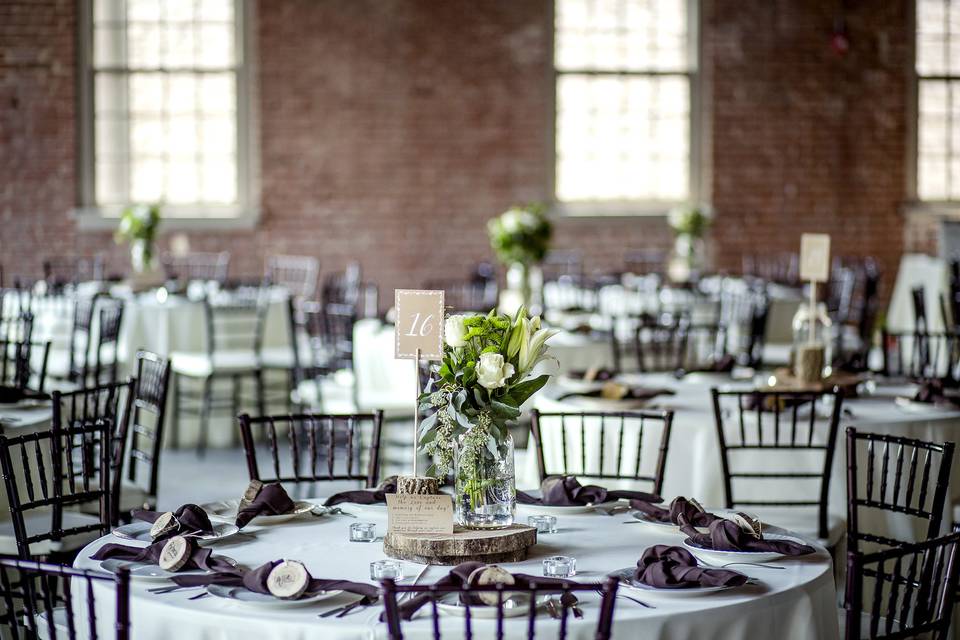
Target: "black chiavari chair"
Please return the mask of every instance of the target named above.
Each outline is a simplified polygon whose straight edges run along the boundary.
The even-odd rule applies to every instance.
[[[295,485],[299,489],[318,483],[341,481],[362,481],[366,487],[376,487],[379,477],[380,452],[383,411],[366,414],[302,414],[254,417],[242,413],[238,419],[250,479]],[[266,464],[260,465],[254,440],[256,435],[263,435],[266,440],[269,458]]]
[[[130,638],[129,569],[119,568],[115,574],[73,568],[57,564],[40,563],[31,560],[1,559],[0,564],[0,600],[3,604],[3,612],[0,616],[0,630],[4,631],[3,636],[15,640],[41,638],[45,640],[113,638],[123,640]],[[96,584],[109,585],[112,605],[105,605]],[[103,618],[103,612],[112,609],[114,614]]]
[[[784,527],[802,533],[811,534],[833,547],[842,530],[841,521],[828,513],[829,487],[843,397],[837,388],[825,393],[773,391],[725,391],[711,389],[724,486],[726,508],[747,507],[763,516],[763,508],[788,511],[777,518],[780,522],[798,518]],[[811,516],[803,512],[811,509],[816,513]]]
[[[911,297],[914,316],[914,332],[926,333],[929,328],[927,320],[926,304],[925,287],[921,286],[911,289]]]
[[[635,329],[634,342],[638,367],[640,373],[665,372],[674,372],[682,368],[688,346],[689,323],[683,320],[665,318],[653,320],[641,318]],[[621,357],[616,357],[617,369],[621,370]],[[618,348],[614,345],[615,353]]]
[[[133,391],[130,445],[126,482],[122,483],[117,515],[121,518],[126,517],[130,510],[140,508],[155,509],[157,502],[158,482],[164,430],[167,399],[171,372],[169,360],[151,352],[139,351],[137,357],[136,380]]]
[[[15,341],[0,339],[0,385],[25,391],[29,389],[43,394],[45,384],[47,363],[49,358],[50,342]]]
[[[499,585],[483,586],[421,585],[401,586],[388,579],[381,582],[387,635],[390,640],[403,640],[403,625],[420,625],[425,623],[404,621],[400,614],[398,599],[407,594],[409,598],[425,598],[426,602],[423,606],[428,612],[429,623],[434,640],[441,640],[440,608],[437,603],[464,603],[464,627],[451,632],[449,637],[491,637],[501,640],[505,637],[506,628],[515,624],[517,628],[511,635],[525,633],[526,640],[534,640],[539,627],[543,636],[563,640],[569,636],[568,625],[577,594],[601,594],[597,627],[591,636],[596,640],[609,640],[612,636],[613,617],[618,585],[616,578],[609,577],[604,582],[563,585]],[[496,609],[496,615],[490,620],[478,620],[472,609],[480,605],[471,604],[479,595],[496,593]],[[539,602],[548,595],[553,601],[560,619],[546,627],[537,624]],[[509,598],[518,596],[528,600],[527,613],[513,621],[507,621],[504,612],[504,604]]]
[[[161,261],[166,277],[170,279],[184,281],[214,281],[222,284],[226,282],[228,275],[231,256],[227,250],[220,252],[193,252],[178,257],[167,253],[162,257]]]
[[[948,638],[958,577],[957,548],[960,532],[955,532],[944,536],[869,553],[848,551],[846,580],[845,619],[846,638],[890,639],[922,637],[944,640]]]
[[[101,255],[67,257],[50,258],[44,261],[43,266],[44,279],[50,288],[57,289],[87,281],[102,281],[104,276],[104,261]]]
[[[111,520],[111,457],[114,423],[109,417],[68,423],[55,422],[51,429],[12,437],[0,434],[0,461],[9,502],[11,520],[0,524],[0,553],[27,558],[33,556],[46,557],[67,555],[109,531]],[[96,505],[96,514],[82,513],[81,509]],[[58,410],[55,402],[55,417]]]
[[[309,256],[283,255],[274,255],[267,259],[265,279],[268,284],[285,288],[293,299],[307,300],[314,297],[317,291],[320,268],[319,262],[315,257]]]
[[[334,303],[341,304],[358,305],[363,288],[361,266],[354,262],[349,264],[343,271],[330,274],[324,279],[321,294],[321,300],[323,304]]]
[[[436,280],[425,283],[424,289],[444,290],[444,304],[448,311],[452,313],[488,312],[492,308],[496,307],[499,293],[499,289],[496,280],[481,280],[477,279],[462,281],[442,281]]]
[[[242,386],[244,379],[253,379],[256,409],[259,415],[266,415],[266,403],[261,350],[264,322],[267,309],[265,290],[258,287],[243,287],[231,292],[227,298],[212,300],[209,296],[204,299],[206,338],[206,350],[202,352],[174,352],[170,356],[173,379],[173,402],[172,441],[175,447],[179,444],[179,422],[186,408],[199,410],[199,436],[197,451],[202,455],[206,451],[211,414],[216,410],[228,410],[232,416],[237,415],[244,400]],[[215,380],[227,380],[232,384],[229,398],[214,397],[214,384]],[[201,383],[201,391],[183,389],[182,383],[184,377]]]
[[[743,282],[725,281],[721,283],[718,303],[719,325],[724,328],[728,339],[731,344],[727,345],[728,351],[735,355],[738,363],[753,367],[762,367],[762,355],[765,339],[766,327],[770,305],[769,297],[764,287],[752,287]]]
[[[673,418],[673,411],[549,413],[531,410],[531,431],[541,483],[547,476],[568,475],[600,480],[625,480],[649,483],[652,492],[659,495],[662,489]]]
[[[935,444],[919,440],[890,435],[859,432],[851,426],[846,429],[847,459],[847,549],[861,552],[860,542],[886,546],[897,546],[914,541],[930,539],[939,535],[946,501],[954,450],[954,443]],[[912,531],[920,527],[923,531],[905,540],[888,531],[869,531],[861,527],[861,515],[874,514],[879,511],[888,514],[898,514],[905,525]]]
[[[901,333],[893,333],[883,329],[881,333],[882,374],[886,377],[916,380],[949,379],[956,380],[960,379],[958,368],[960,361],[960,334],[952,333],[932,333],[921,331]]]

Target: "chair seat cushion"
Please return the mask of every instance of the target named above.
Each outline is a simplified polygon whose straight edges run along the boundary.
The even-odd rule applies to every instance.
[[[101,535],[97,530],[84,533],[68,536],[58,541],[51,541],[47,540],[31,544],[29,553],[33,556],[42,556],[58,552],[68,552],[78,550]],[[28,536],[36,535],[50,530],[52,513],[50,509],[33,509],[24,514],[25,525]],[[17,555],[17,544],[12,520],[0,521],[0,555]],[[62,523],[64,529],[89,525],[95,525],[100,522],[99,517],[77,511],[64,511]]]
[[[216,373],[238,373],[251,372],[259,368],[260,363],[256,353],[251,350],[215,351],[212,356],[204,352],[173,352],[170,356],[172,370],[178,374],[193,377],[206,377]]]

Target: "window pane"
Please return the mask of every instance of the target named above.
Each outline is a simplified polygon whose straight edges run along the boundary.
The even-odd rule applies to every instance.
[[[684,71],[691,65],[687,49],[687,0],[556,0],[556,67],[562,70],[633,70]]]
[[[688,196],[689,121],[689,82],[686,77],[596,76],[566,74],[559,77],[557,95],[557,195],[560,200],[677,200]]]

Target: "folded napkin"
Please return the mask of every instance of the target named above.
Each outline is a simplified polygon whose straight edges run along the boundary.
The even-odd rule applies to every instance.
[[[135,547],[112,543],[104,545],[90,557],[95,560],[101,560],[114,559],[152,564],[158,564],[163,549],[168,540],[162,540],[151,544],[146,547]],[[199,547],[194,539],[186,538],[190,551],[190,558],[178,571],[201,570],[216,572],[238,573],[238,568],[223,557],[213,556],[212,550]]]
[[[639,491],[621,490],[609,490],[596,485],[583,485],[573,476],[552,476],[545,479],[541,485],[541,497],[537,498],[521,491],[516,492],[517,502],[521,504],[552,506],[569,506],[597,504],[619,499],[637,500],[649,503],[657,503],[662,502],[662,498],[653,494]]]
[[[775,552],[785,555],[796,556],[809,554],[815,551],[811,546],[787,540],[774,540],[758,538],[745,531],[736,523],[730,520],[722,519],[716,520],[709,525],[709,533],[701,534],[684,517],[680,516],[680,528],[688,537],[687,541],[703,548],[718,551]]]
[[[243,528],[254,518],[261,515],[280,515],[288,513],[294,510],[295,504],[279,483],[271,483],[262,486],[255,498],[251,501],[242,500],[235,523],[238,527]]]
[[[386,494],[396,493],[397,489],[397,476],[391,476],[383,481],[377,488],[360,490],[346,491],[332,495],[324,502],[323,506],[329,507],[346,502],[364,505],[386,503]]]
[[[574,379],[587,380],[589,373],[593,376],[589,381],[603,382],[611,380],[616,377],[617,373],[615,370],[604,368],[592,370],[574,370],[569,373],[570,377]]]
[[[271,595],[267,585],[267,579],[272,569],[283,561],[275,560],[264,564],[252,570],[219,571],[209,575],[183,576],[176,576],[172,578],[173,582],[182,587],[206,586],[214,584],[230,587],[243,587],[254,592]],[[310,597],[322,591],[341,590],[360,595],[364,597],[364,604],[370,604],[378,599],[378,587],[370,584],[337,579],[320,579],[309,576],[308,586],[301,598]]]
[[[717,360],[703,367],[686,370],[683,373],[727,373],[731,372],[736,364],[736,358],[730,354],[726,354]]]
[[[436,586],[451,586],[458,587],[467,586],[470,576],[479,569],[486,568],[486,563],[472,561],[460,564],[453,568],[448,575],[435,582]],[[576,582],[564,579],[513,573],[514,582],[513,586],[526,587],[533,583],[540,587],[559,587],[578,584]],[[416,612],[430,601],[431,597],[430,593],[423,593],[410,598],[397,607],[402,620],[410,620]],[[470,605],[487,606],[479,598],[471,597]],[[385,619],[385,614],[381,614],[381,621]]]
[[[644,513],[656,522],[679,524],[679,519],[681,515],[691,524],[695,527],[706,527],[720,517],[702,510],[682,496],[674,498],[668,508],[659,507],[646,501],[634,499],[630,501],[631,507]]]
[[[656,545],[646,549],[637,564],[637,568],[634,572],[634,579],[641,583],[658,588],[671,589],[724,586],[739,586],[745,584],[748,577],[738,572],[724,569],[700,568],[696,559],[688,550],[680,547],[665,545]]]
[[[0,404],[9,404],[16,403],[27,397],[23,389],[18,387],[0,386]]]
[[[945,386],[942,380],[936,379],[929,379],[922,382],[913,399],[914,401],[924,403],[929,403],[945,407],[956,407],[960,406],[960,398],[955,391],[948,391]]]
[[[185,504],[172,513],[179,525],[154,539],[154,541],[166,540],[177,535],[187,536],[209,535],[214,532],[213,526],[206,512],[196,504]],[[145,510],[133,510],[132,515],[135,519],[151,523],[155,522],[164,512]]]
[[[623,386],[621,396],[621,390],[614,392],[606,388],[564,393],[556,399],[562,401],[574,397],[597,398],[613,400],[649,400],[655,397],[663,395],[675,395],[674,391],[666,388],[631,386]]]

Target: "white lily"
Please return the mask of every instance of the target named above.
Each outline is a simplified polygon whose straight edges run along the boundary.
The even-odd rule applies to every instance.
[[[524,340],[522,344],[518,361],[519,368],[522,376],[526,375],[530,371],[540,362],[552,356],[547,356],[546,342],[560,331],[554,329],[536,329],[528,340]]]

